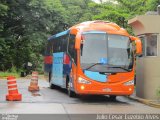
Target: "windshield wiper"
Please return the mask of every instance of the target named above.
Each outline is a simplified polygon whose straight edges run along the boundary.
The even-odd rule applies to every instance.
[[[96,65],[101,64],[103,63],[94,63],[94,64],[90,66],[87,68],[85,69],[87,70],[95,66]]]
[[[126,71],[130,72],[130,69],[126,69],[126,68],[119,66],[115,66],[117,67],[108,67],[111,68],[120,68]]]

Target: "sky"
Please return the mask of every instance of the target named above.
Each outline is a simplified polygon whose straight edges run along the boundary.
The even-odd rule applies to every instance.
[[[101,0],[92,0],[96,2],[97,3],[101,3],[99,1]],[[105,0],[103,0],[103,1],[104,1]]]

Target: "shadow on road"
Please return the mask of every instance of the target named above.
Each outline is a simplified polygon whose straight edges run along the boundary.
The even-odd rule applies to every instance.
[[[119,96],[115,97],[117,98],[113,100],[114,99],[112,99],[107,95],[76,95],[76,96],[72,98],[67,95],[67,90],[65,89],[59,88],[61,87],[56,87],[56,88],[52,90],[59,92],[60,92],[60,93],[65,95],[67,97],[72,101],[73,100],[78,102],[76,103],[86,103],[101,104],[120,104],[129,105],[128,101],[127,99],[129,98]],[[50,89],[49,87],[48,89]]]
[[[87,96],[80,96],[80,100],[85,103],[92,103],[97,104],[95,103],[109,104],[121,104],[128,105],[129,104],[128,101],[119,99],[120,97],[121,96],[116,96],[118,97],[114,100],[109,97],[110,96],[104,95],[89,95]]]

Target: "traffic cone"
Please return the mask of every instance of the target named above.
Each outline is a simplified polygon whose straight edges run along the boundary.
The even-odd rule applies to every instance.
[[[30,85],[28,88],[29,91],[39,91],[38,80],[38,72],[34,71],[33,73],[32,71],[32,76],[31,80]]]
[[[17,83],[16,82],[16,78],[13,76],[9,76],[7,77],[8,89],[8,95],[6,95],[6,100],[11,101],[21,101],[22,99],[22,95],[18,93]]]

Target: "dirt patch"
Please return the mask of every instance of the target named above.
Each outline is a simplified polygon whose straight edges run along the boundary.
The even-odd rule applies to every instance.
[[[41,94],[37,93],[31,93],[33,94],[31,95],[36,97],[37,96],[41,96]]]

